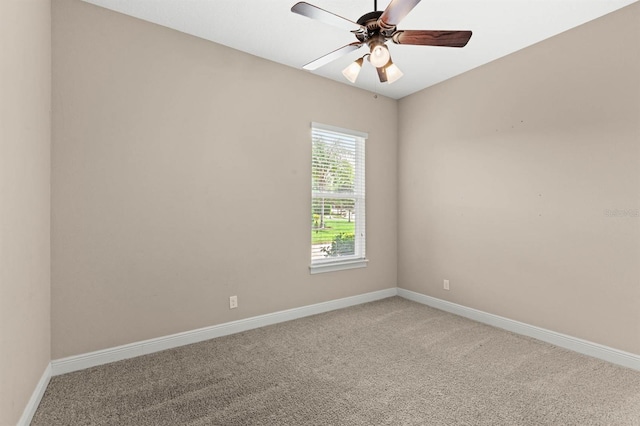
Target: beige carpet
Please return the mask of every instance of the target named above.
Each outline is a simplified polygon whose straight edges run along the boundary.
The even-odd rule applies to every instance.
[[[34,425],[445,425],[640,425],[640,372],[620,367],[430,308],[398,297],[267,327],[188,346],[55,377],[51,381],[33,421]]]

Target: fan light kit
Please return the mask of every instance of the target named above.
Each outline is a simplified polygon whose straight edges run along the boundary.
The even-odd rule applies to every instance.
[[[376,68],[382,67],[386,65],[390,59],[390,54],[388,49],[383,42],[379,42],[372,45],[369,60]]]
[[[347,79],[353,83],[355,83],[363,64],[364,57],[359,58],[342,71],[342,73]]]
[[[391,54],[385,42],[389,40],[396,44],[453,47],[464,47],[471,37],[472,31],[407,30],[397,30],[396,26],[421,0],[393,0],[384,11],[377,11],[377,1],[374,0],[374,11],[364,15],[354,22],[305,2],[296,3],[291,9],[292,12],[353,32],[358,41],[346,45],[303,66],[307,70],[315,70],[367,44],[369,52],[352,63],[341,72],[350,82],[355,83],[363,64],[365,57],[376,68],[380,82],[386,82],[390,84],[402,77],[403,73],[391,60]]]

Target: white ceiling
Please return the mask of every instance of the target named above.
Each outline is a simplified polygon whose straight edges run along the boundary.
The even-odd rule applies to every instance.
[[[399,25],[397,29],[472,30],[474,34],[465,48],[398,45],[388,42],[394,63],[404,72],[404,77],[392,84],[380,83],[374,68],[366,61],[355,86],[393,98],[398,99],[579,25],[639,0],[424,0],[416,6]],[[352,33],[293,13],[289,10],[298,0],[83,0],[90,3],[212,41],[260,57],[299,69],[307,63],[356,40]],[[308,0],[309,3],[354,21],[364,14],[373,11],[373,0]],[[366,46],[312,72],[317,75],[351,85],[341,74],[342,69],[366,52]],[[384,9],[390,0],[379,0],[378,10]]]

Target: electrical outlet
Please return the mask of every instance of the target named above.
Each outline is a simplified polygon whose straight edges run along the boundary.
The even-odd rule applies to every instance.
[[[229,301],[229,305],[230,309],[233,309],[238,307],[238,300],[237,296],[233,295],[235,296],[230,296]]]
[[[444,290],[450,290],[449,281],[450,280],[445,279],[443,285]]]

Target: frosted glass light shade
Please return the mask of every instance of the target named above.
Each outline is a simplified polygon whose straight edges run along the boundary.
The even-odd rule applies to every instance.
[[[378,44],[373,46],[370,53],[369,60],[374,67],[379,68],[385,66],[388,62],[390,58],[390,54],[388,48],[383,44]]]
[[[387,83],[390,84],[396,81],[402,77],[403,75],[402,71],[393,63],[390,64],[390,65],[385,68],[387,79]]]
[[[363,62],[363,58],[359,58],[348,66],[342,71],[343,74],[350,82],[355,83],[356,80],[362,67]]]

